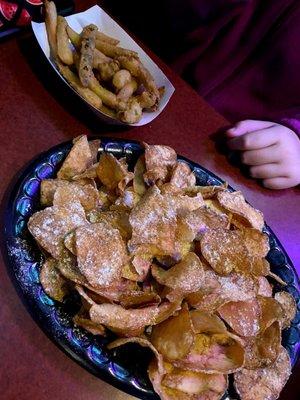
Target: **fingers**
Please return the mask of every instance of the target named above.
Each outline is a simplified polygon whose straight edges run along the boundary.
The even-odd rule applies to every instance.
[[[292,179],[284,177],[274,177],[276,178],[271,178],[263,180],[263,182],[262,182],[265,187],[271,189],[286,189],[295,186],[295,182]]]
[[[280,127],[279,125],[271,127],[273,129],[267,128],[252,132],[246,133],[241,136],[234,137],[227,142],[228,147],[232,150],[253,150],[265,148],[273,145],[278,142]]]
[[[250,167],[249,170],[251,177],[258,179],[263,179],[280,177],[284,177],[284,176],[281,169],[282,169],[279,164],[274,163],[272,164],[267,164],[255,166]]]
[[[226,133],[228,137],[235,137],[243,135],[249,132],[258,131],[256,130],[266,129],[275,125],[277,125],[272,122],[268,121],[248,120],[243,120],[245,121],[241,121],[234,126],[233,128],[229,129]]]
[[[248,165],[253,165],[251,166],[260,165],[274,163],[279,162],[281,157],[280,154],[279,149],[277,145],[272,146],[256,150],[252,150],[246,151],[241,154],[241,160],[243,164]]]

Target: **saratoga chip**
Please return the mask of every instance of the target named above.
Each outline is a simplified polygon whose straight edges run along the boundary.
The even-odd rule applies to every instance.
[[[105,187],[106,187],[110,190],[119,189],[120,193],[122,193],[127,185],[133,178],[133,173],[128,172],[127,165],[109,153],[102,153],[100,157],[99,162],[97,169],[97,173],[98,177]]]
[[[282,291],[281,292],[277,292],[274,297],[277,302],[279,302],[282,307],[283,310],[283,314],[281,319],[280,320],[281,325],[282,329],[288,328],[290,326],[291,322],[295,317],[297,309],[296,303],[294,299],[288,292]]]
[[[82,173],[93,164],[93,157],[86,135],[81,136],[73,140],[73,146],[66,158],[57,174],[57,178],[62,179],[68,180]]]
[[[133,209],[129,217],[129,221],[132,227],[132,237],[129,243],[129,248],[135,249],[139,246],[153,246],[152,248],[155,254],[169,254],[174,252],[175,244],[176,222],[176,213],[164,199],[159,190],[156,186],[152,186]]]
[[[284,317],[284,312],[282,307],[280,303],[275,299],[271,297],[258,297],[258,301],[261,309],[260,326],[261,333],[275,321],[282,321]]]
[[[171,148],[167,146],[157,145],[149,145],[145,143],[145,161],[146,171],[144,174],[144,178],[145,182],[149,185],[154,185],[159,179],[161,182],[165,182],[168,176],[170,170],[173,168],[177,161],[177,156],[175,151]]]
[[[95,223],[103,222],[107,223],[120,232],[120,234],[124,240],[128,240],[131,236],[131,227],[129,223],[129,216],[128,212],[124,211],[119,211],[115,210],[113,211],[104,211],[94,212],[92,218],[92,222]]]
[[[266,277],[262,276],[260,276],[257,278],[258,284],[258,290],[257,294],[260,296],[268,297],[272,297],[272,291],[273,293],[272,287]]]
[[[172,303],[164,303],[159,306],[156,305],[143,308],[133,309],[126,309],[119,305],[113,304],[93,304],[89,311],[90,317],[93,322],[102,324],[115,331],[115,330],[126,335],[128,332],[131,336],[135,336],[132,334],[137,331],[141,334],[146,326],[155,324],[160,322],[159,320],[161,315],[166,315],[166,319],[169,317],[168,310],[177,311],[172,309]]]
[[[144,180],[144,174],[146,171],[145,161],[145,157],[141,156],[137,161],[134,168],[134,173],[133,184],[134,192],[138,194],[139,196],[143,196],[145,193],[147,189],[147,187]]]
[[[224,333],[212,334],[198,334],[195,336],[195,340],[190,352],[186,357],[175,361],[173,363],[176,367],[197,372],[214,373],[228,374],[239,370],[244,364],[245,351],[242,342],[240,338],[228,332]]]
[[[261,231],[264,225],[264,221],[262,213],[252,207],[245,201],[244,197],[241,192],[237,191],[235,192],[221,191],[217,193],[217,198],[221,205],[223,207],[234,214],[240,218],[250,226],[260,231]]]
[[[246,228],[241,231],[241,234],[244,240],[244,243],[247,249],[250,256],[257,257],[266,257],[270,249],[269,244],[268,236],[264,233],[263,233],[256,229],[250,228]]]
[[[68,183],[66,185],[62,185],[58,187],[53,196],[53,204],[57,206],[63,206],[68,203],[80,202],[85,211],[90,211],[96,209],[100,206],[99,197],[98,191],[93,186],[89,184],[84,186],[76,183],[64,181]]]
[[[74,316],[73,320],[74,324],[75,324],[80,327],[83,328],[94,335],[106,336],[106,332],[105,328],[101,325],[100,324],[96,324],[90,320],[86,314],[87,313],[79,313]]]
[[[57,260],[48,258],[43,264],[40,273],[40,281],[45,292],[52,298],[57,301],[62,302],[64,297],[69,293],[68,283],[60,273],[56,267],[57,263]]]
[[[30,232],[36,240],[49,254],[56,259],[59,259],[64,247],[63,240],[65,235],[72,230],[80,226],[86,225],[87,223],[84,210],[79,202],[75,202],[71,203],[68,203],[63,206],[55,206],[49,207],[32,215],[28,222],[28,228]]]
[[[162,285],[164,285],[173,289],[178,293],[183,295],[189,293],[194,292],[200,289],[203,284],[204,272],[202,264],[198,257],[195,253],[189,252],[186,256],[181,262],[172,267],[166,271],[156,265],[152,265],[151,271],[154,278]]]
[[[260,307],[258,301],[255,299],[248,301],[228,302],[218,308],[218,313],[221,317],[238,335],[243,336],[254,336],[258,333],[260,328],[259,324],[260,314]]]
[[[275,321],[267,328],[261,333],[254,337],[244,338],[245,358],[245,362],[244,367],[248,369],[254,369],[269,365],[276,360],[280,350],[281,338],[281,332],[279,322]]]
[[[173,169],[170,181],[170,185],[173,187],[180,189],[185,189],[194,186],[196,182],[196,178],[194,174],[187,163],[180,161],[176,163],[176,164],[173,168]]]
[[[250,300],[256,297],[257,293],[257,285],[251,276],[236,273],[232,273],[227,276],[219,276],[212,269],[207,269],[205,272],[203,287],[206,289],[187,296],[187,300],[189,304],[197,309],[210,312],[214,312],[222,305],[229,301],[243,301]]]
[[[186,308],[182,308],[178,315],[172,317],[153,328],[151,336],[151,342],[158,351],[165,358],[170,361],[183,359],[189,353],[194,342],[194,338],[195,336],[189,312]]]
[[[208,230],[200,239],[201,250],[204,257],[216,272],[221,275],[228,275],[233,270],[238,270],[242,265],[244,270],[251,270],[251,263],[249,259],[247,251],[241,238],[239,232],[225,229],[216,229],[214,230]]]
[[[227,329],[224,323],[217,315],[208,313],[208,312],[196,310],[191,310],[190,314],[192,321],[193,326],[195,333],[204,333],[208,334],[225,333],[227,332]]]
[[[108,224],[103,222],[93,224],[76,229],[75,233],[76,247],[76,251],[78,263],[78,268],[92,286],[102,286],[106,287],[113,284],[121,278],[122,272],[122,267],[128,262],[128,258],[125,244],[118,230]]]
[[[291,365],[289,356],[285,348],[281,346],[278,358],[273,364],[268,367],[252,370],[244,369],[234,374],[234,382],[237,392],[242,400],[264,400],[268,399],[276,400],[279,396],[282,389],[286,383],[291,373]]]
[[[204,207],[200,207],[195,210],[191,211],[180,218],[180,221],[183,226],[181,228],[184,233],[183,233],[186,240],[191,241],[196,240],[200,240],[203,234],[210,229],[215,229],[220,228],[229,229],[229,220],[227,215],[223,214],[217,213],[208,207]]]
[[[221,374],[207,374],[199,372],[187,371],[176,368],[165,374],[162,380],[162,384],[164,387],[174,389],[189,395],[191,400],[197,398],[200,400],[200,396],[195,398],[196,395],[201,395],[203,399],[215,400],[219,400],[226,390],[228,385],[227,380],[225,376]]]

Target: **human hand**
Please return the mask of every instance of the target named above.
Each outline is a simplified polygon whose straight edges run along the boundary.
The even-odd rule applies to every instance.
[[[271,189],[283,189],[297,186],[300,182],[300,140],[294,131],[282,125],[267,121],[249,120],[245,120],[238,123],[226,132],[228,140],[227,144],[230,149],[241,152],[241,162],[249,167],[251,177],[262,180],[264,186]]]

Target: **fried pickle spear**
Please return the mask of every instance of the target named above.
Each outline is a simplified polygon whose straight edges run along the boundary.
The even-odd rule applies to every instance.
[[[101,85],[94,75],[93,76],[89,83],[89,88],[100,97],[104,105],[105,105],[118,111],[121,110],[125,110],[126,108],[126,104],[122,101],[118,99],[116,95]]]
[[[95,42],[96,32],[98,28],[94,25],[91,24],[83,29],[81,37],[81,49],[78,69],[79,77],[81,82],[84,87],[88,87],[91,81],[94,76],[93,71],[93,63],[95,46]]]
[[[93,68],[98,70],[100,75],[101,80],[107,81],[110,80],[119,69],[119,65],[118,61],[111,58],[107,56],[97,49],[95,47],[93,57]],[[67,32],[70,39],[75,48],[79,51],[81,46],[81,35],[76,32],[69,26],[67,28]],[[96,36],[100,33],[96,30]]]
[[[80,45],[81,40],[80,36],[81,35],[76,32],[69,26],[67,28],[67,32],[70,39],[74,45],[74,46],[79,47]],[[110,44],[113,45],[117,45],[119,42],[119,40],[113,38],[99,31],[96,32],[96,37],[97,39]]]
[[[80,34],[79,34],[75,31],[68,25],[67,28],[67,33],[72,43],[76,49],[79,49],[81,44],[81,39]]]
[[[101,110],[102,106],[102,102],[100,97],[91,90],[82,86],[80,81],[76,74],[72,72],[70,68],[66,66],[59,62],[57,62],[57,66],[59,71],[62,75],[77,92],[89,103],[96,108]]]
[[[138,58],[138,54],[134,51],[122,48],[103,41],[97,38],[96,41],[96,48],[106,55],[107,56],[114,58],[120,56],[124,56],[129,57]]]
[[[56,39],[57,19],[57,12],[55,3],[51,1],[45,0],[44,4],[45,8],[45,22],[47,34],[48,39],[50,48],[50,53],[51,57],[55,59],[57,55],[57,43]]]
[[[67,23],[64,17],[58,15],[57,20],[57,52],[58,56],[62,62],[68,65],[72,65],[74,63],[72,51],[70,47],[69,40],[66,29],[67,29]]]

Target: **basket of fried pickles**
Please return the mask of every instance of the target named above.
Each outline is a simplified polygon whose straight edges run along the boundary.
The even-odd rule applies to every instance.
[[[79,95],[96,110],[108,117],[126,124],[136,124],[142,119],[144,113],[152,113],[157,110],[164,92],[164,86],[158,87],[153,77],[147,68],[142,63],[137,52],[119,46],[119,40],[111,37],[101,31],[99,27],[94,24],[90,24],[83,27],[82,31],[78,33],[69,26],[67,21],[63,16],[57,15],[55,3],[51,1],[45,0],[45,22],[50,51],[50,57],[60,74]]]
[[[162,400],[220,400],[228,387],[230,376],[241,400],[269,400],[278,398],[291,373],[291,364],[289,354],[281,343],[282,330],[290,326],[296,312],[296,305],[293,297],[284,290],[285,283],[271,271],[266,257],[269,250],[268,236],[263,232],[264,224],[263,214],[248,204],[241,193],[229,191],[226,186],[199,186],[188,164],[177,159],[176,151],[167,146],[144,144],[144,153],[138,159],[133,169],[129,170],[125,157],[118,159],[110,153],[104,151],[97,160],[100,140],[88,141],[85,135],[75,140],[55,179],[46,179],[41,182],[40,201],[43,209],[33,214],[28,221],[28,229],[44,253],[45,259],[40,272],[40,280],[44,290],[52,299],[60,302],[72,291],[78,291],[83,306],[74,318],[74,324],[96,335],[105,336],[112,331],[118,338],[108,345],[109,350],[132,342],[151,349],[154,355],[147,370],[154,389]],[[282,285],[282,290],[275,293],[273,285]]]

